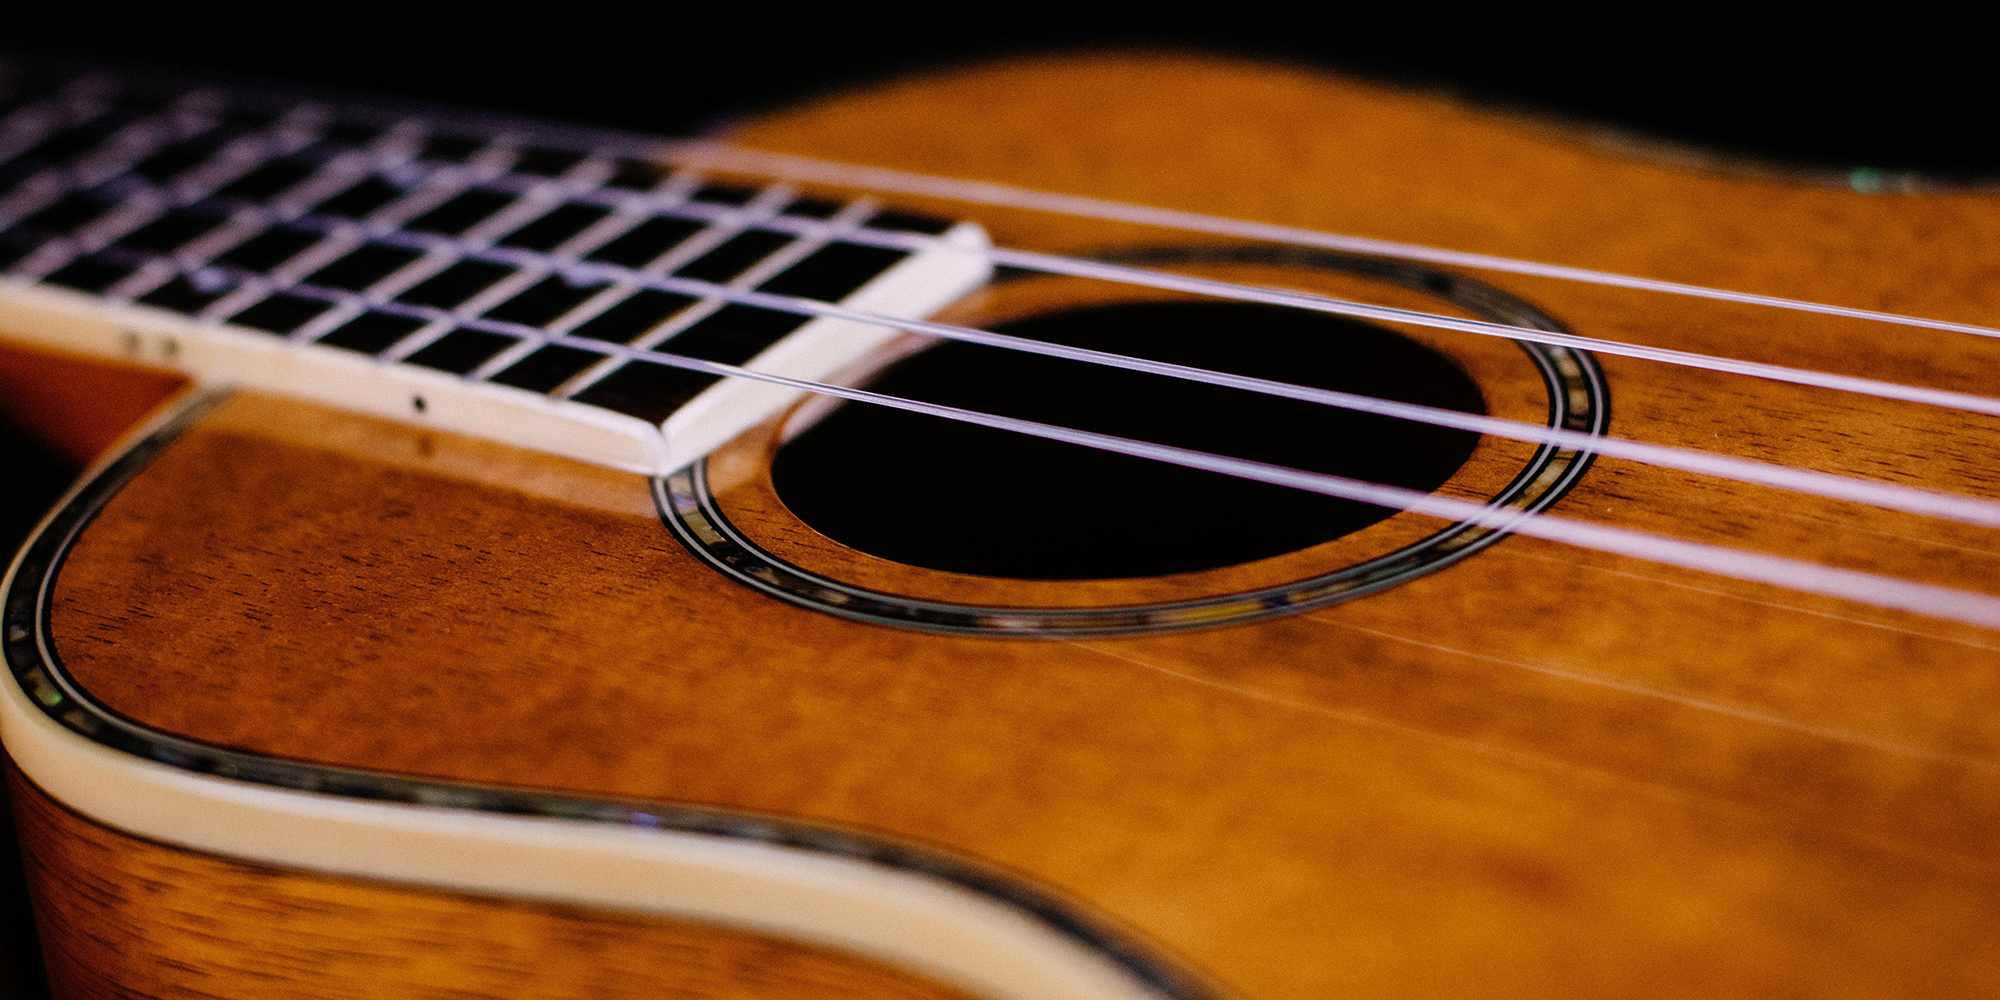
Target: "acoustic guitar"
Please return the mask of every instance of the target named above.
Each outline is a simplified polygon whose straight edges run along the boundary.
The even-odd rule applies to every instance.
[[[1652,154],[1588,133],[1272,65],[1134,54],[1017,60],[872,87],[692,143],[19,61],[6,66],[0,136],[0,309],[11,407],[97,463],[17,558],[6,585],[4,744],[50,976],[62,997],[663,996],[1159,1000],[1446,996],[1991,996],[2000,984],[2000,398],[2000,199],[1876,174],[1813,176]]]

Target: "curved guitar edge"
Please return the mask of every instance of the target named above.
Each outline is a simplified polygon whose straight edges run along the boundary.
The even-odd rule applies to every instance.
[[[327,768],[251,755],[158,733],[100,707],[67,676],[47,637],[48,597],[67,550],[101,507],[159,451],[227,394],[190,393],[87,475],[40,527],[9,570],[4,586],[10,683],[0,684],[0,736],[20,775],[54,803],[112,831],[186,850],[265,865],[432,889],[660,917],[751,932],[859,956],[995,1000],[1197,1000],[1211,991],[1036,890],[964,859],[871,836],[732,811],[575,797]]]

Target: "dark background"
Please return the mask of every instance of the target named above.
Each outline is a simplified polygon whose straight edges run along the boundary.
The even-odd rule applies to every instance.
[[[432,0],[350,0],[241,7],[173,2],[126,11],[85,3],[18,3],[0,23],[0,45],[222,70],[668,133],[691,131],[716,118],[781,105],[827,88],[1013,51],[1110,46],[1192,48],[1300,62],[1617,123],[1679,139],[1843,166],[1914,167],[1954,173],[1985,171],[1995,160],[1991,111],[1996,103],[1987,20],[1902,3],[1850,16],[1819,7],[1808,21],[1741,3],[1720,11],[1636,4],[1563,16],[1406,2],[1399,5],[1307,4],[1306,14],[1243,0],[1177,13],[1141,6],[1049,2],[932,5],[925,14],[897,14],[851,2],[795,11],[786,5],[552,0],[538,4],[448,4]]]
[[[0,24],[0,48],[336,87],[665,134],[684,134],[832,89],[984,57],[1059,48],[1163,48],[1227,53],[1307,64],[1522,110],[1610,124],[1644,135],[1797,166],[1913,171],[1959,183],[2000,176],[2000,86],[1990,74],[1989,26],[1908,4],[1845,20],[1819,6],[1809,21],[1742,4],[1720,11],[1633,7],[1637,12],[1548,15],[1410,4],[1393,8],[1316,4],[1306,15],[1259,3],[1226,2],[1197,13],[1051,3],[934,6],[916,15],[843,4],[810,10],[568,0],[516,5],[365,0],[244,7],[162,3],[132,10],[89,4],[16,4]],[[60,458],[14,430],[0,427],[0,545],[9,551],[75,473]],[[32,934],[18,900],[18,873],[0,864],[0,997],[36,992]]]

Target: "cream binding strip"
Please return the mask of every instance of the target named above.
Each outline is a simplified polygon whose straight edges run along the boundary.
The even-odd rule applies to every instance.
[[[1202,1000],[1209,995],[1186,978],[1146,961],[1130,944],[1103,935],[1029,887],[991,891],[999,875],[951,878],[940,871],[972,872],[963,861],[911,863],[912,850],[884,843],[868,856],[805,846],[757,833],[784,822],[730,813],[735,833],[676,828],[634,802],[622,822],[565,817],[591,814],[590,804],[551,800],[542,810],[564,815],[520,815],[479,808],[481,789],[444,782],[406,781],[259,758],[173,739],[108,715],[67,680],[45,634],[47,600],[67,545],[122,483],[216,397],[191,394],[73,489],[10,567],[4,584],[10,676],[0,697],[0,738],[26,777],[68,808],[121,832],[183,848],[276,866],[447,890],[624,911],[743,929],[863,956],[996,1000]],[[205,774],[199,765],[171,766],[114,745],[113,732],[127,742],[157,740],[169,757],[244,758],[236,780]],[[310,792],[286,784],[317,777],[333,787],[359,782],[401,786],[400,798]],[[843,842],[868,842],[861,835],[835,834]]]
[[[68,731],[34,707],[16,685],[9,684],[0,705],[0,727],[11,755],[29,779],[70,808],[125,833],[199,851],[274,865],[458,891],[621,910],[740,928],[853,953],[932,977],[993,1000],[1158,1000],[1159,995],[1106,959],[996,901],[919,873],[791,848],[681,832],[388,803],[268,788],[179,770],[113,750]]]
[[[164,310],[115,302],[69,289],[0,279],[0,328],[7,336],[79,353],[122,358],[185,372],[201,384],[250,388],[425,425],[643,474],[664,474],[684,466],[793,402],[801,393],[755,381],[729,380],[703,393],[661,425],[596,406],[244,329],[182,317]],[[916,242],[911,254],[840,303],[850,309],[882,318],[920,318],[940,309],[984,282],[991,270],[984,230],[963,222],[940,237]],[[826,377],[901,334],[894,326],[820,317],[788,335],[748,364],[749,369],[809,381]]]

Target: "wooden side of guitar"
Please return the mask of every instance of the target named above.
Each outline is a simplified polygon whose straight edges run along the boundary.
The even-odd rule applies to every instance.
[[[827,824],[974,858],[1099,918],[1229,995],[1259,1000],[1338,996],[1983,996],[2000,986],[2000,633],[1516,537],[1434,575],[1367,598],[1262,623],[1160,636],[1049,641],[945,637],[849,621],[771,601],[719,578],[664,532],[644,478],[245,393],[203,417],[112,500],[71,550],[55,591],[50,630],[66,669],[115,712],[161,731],[289,761],[480,784],[727,808]],[[1279,67],[1123,56],[1015,63],[906,82],[800,109],[745,130],[746,145],[1975,323],[2000,323],[2000,204],[1981,192],[1873,196],[1768,177],[1683,171],[1592,149],[1575,135]],[[206,996],[344,995],[372,990],[307,956],[294,934],[353,933],[331,950],[376,957],[342,968],[407,979],[407,995],[527,994],[490,970],[529,966],[521,951],[597,956],[635,993],[730,997],[711,970],[778,962],[748,992],[925,997],[945,990],[875,964],[732,932],[273,870],[165,847],[101,828],[16,784],[56,980],[84,994],[187,996],[186,965],[240,942],[284,956],[199,981]],[[1616,434],[1997,498],[1998,420],[1606,357]],[[1978,590],[2000,579],[2000,541],[1989,531],[1603,459],[1557,513]],[[1581,334],[1976,392],[1996,385],[2000,353],[1979,339],[1489,273]],[[851,552],[792,518],[768,482],[776,429],[762,427],[714,458],[718,496],[748,534],[803,566],[942,599],[1057,605],[1158,600],[1290,578],[1417,538],[1436,523],[1404,514],[1348,538],[1255,564],[1161,579],[1058,584],[956,577]],[[998,244],[1073,252],[1190,241],[1179,234],[981,211]],[[1495,414],[1534,419],[1543,403],[1506,346],[1412,329],[1480,380]],[[986,293],[955,308],[965,321],[1000,320],[1096,295],[1052,281]],[[1527,447],[1487,440],[1445,493],[1481,497],[1517,467]],[[433,930],[514,952],[453,966]],[[1023,516],[1061,517],[1060,483],[1023,493]],[[1340,284],[1331,278],[1256,272],[1253,280]],[[151,934],[150,920],[186,921],[189,934]],[[1203,512],[1206,531],[1255,512]]]
[[[584,998],[656,995],[664,988],[689,997],[888,1000],[964,1000],[965,994],[871,962],[788,941],[721,928],[510,900],[466,896],[260,866],[164,846],[122,835],[68,812],[13,772],[9,788],[27,854],[55,996],[176,998],[205,996],[324,997],[543,996]]]

